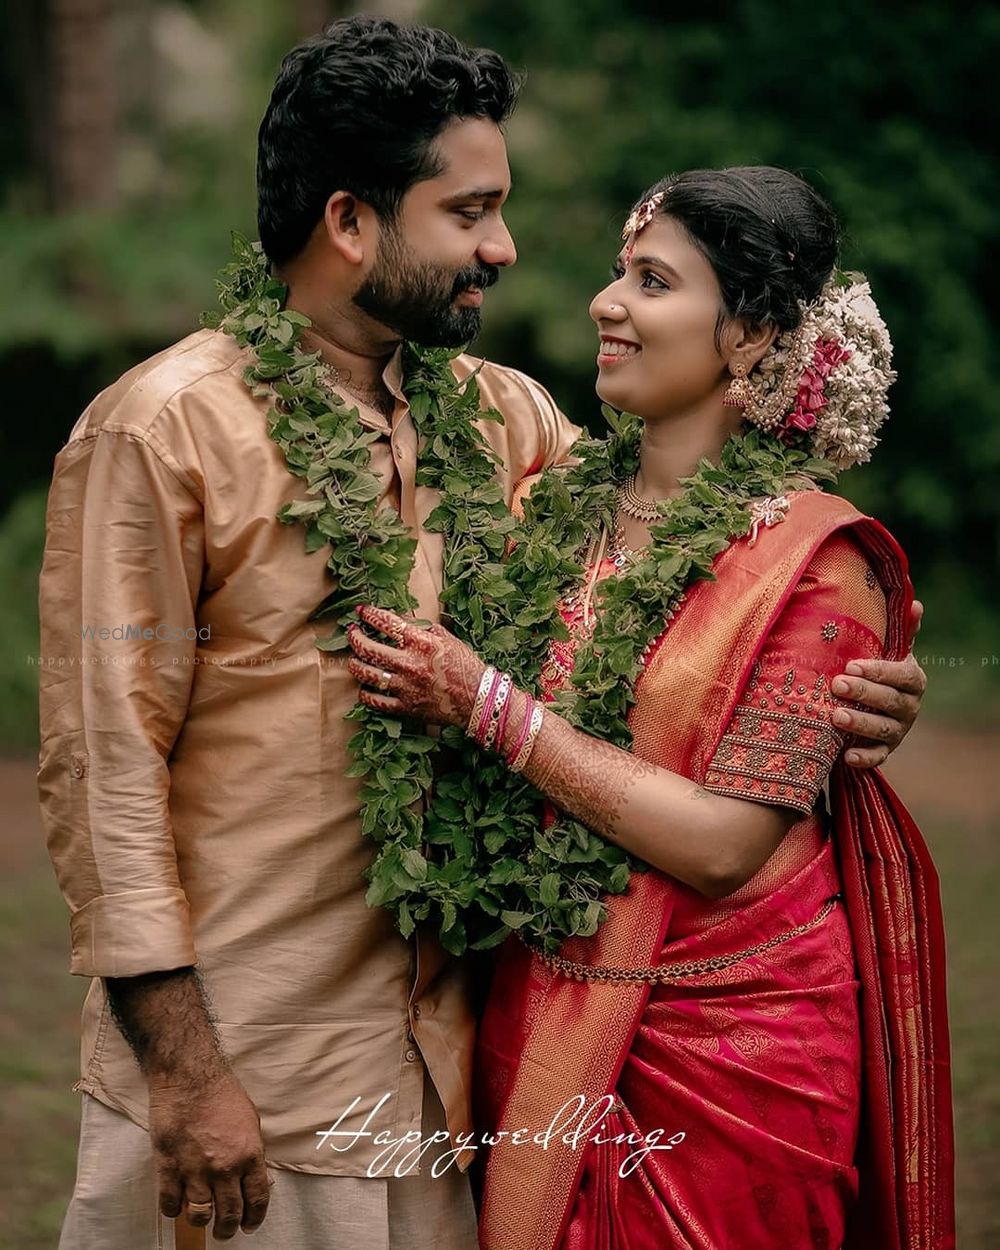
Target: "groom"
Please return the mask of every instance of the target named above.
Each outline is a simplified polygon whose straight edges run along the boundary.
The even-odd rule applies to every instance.
[[[260,1247],[470,1250],[477,1242],[468,1185],[460,1169],[399,1177],[379,1168],[379,1136],[468,1132],[473,1015],[467,969],[426,934],[404,942],[387,913],[364,905],[371,844],[361,836],[358,784],[345,774],[356,688],[343,660],[314,646],[326,629],[308,618],[331,589],[323,551],[306,552],[300,528],[280,525],[274,515],[303,490],[266,432],[267,401],[253,396],[242,379],[248,355],[220,331],[200,331],[132,370],[95,399],[56,460],[41,588],[42,650],[67,662],[43,668],[40,788],[49,847],[71,914],[72,972],[93,978],[83,1015],[80,1169],[60,1242],[64,1250],[144,1250],[160,1245],[160,1217],[176,1218],[177,1245],[210,1222],[219,1241],[256,1229]],[[456,346],[476,337],[484,294],[517,255],[501,213],[511,184],[501,127],[515,104],[516,82],[496,52],[469,50],[441,31],[358,17],[338,22],[285,58],[258,136],[258,214],[261,242],[294,307],[310,317],[309,347],[322,353],[367,430],[383,507],[396,509],[418,542],[411,587],[420,617],[440,619],[441,537],[424,528],[436,495],[415,480],[419,447],[401,379],[400,341]],[[500,481],[509,503],[525,478],[566,458],[577,432],[537,382],[489,362],[477,374],[483,401],[505,417],[481,428],[501,457]],[[871,705],[853,728],[879,742],[862,762],[877,762],[915,719],[924,678],[914,661],[869,666],[843,694]],[[460,355],[452,367],[462,379],[479,363]]]

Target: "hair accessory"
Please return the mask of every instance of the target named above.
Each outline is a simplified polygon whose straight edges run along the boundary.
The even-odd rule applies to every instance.
[[[624,260],[626,265],[630,264],[633,255],[638,235],[652,220],[663,201],[666,191],[661,191],[653,194],[639,204],[630,214],[626,221],[622,231],[622,237],[626,242]]]
[[[648,225],[665,198],[665,190],[653,194],[636,206],[630,214],[626,221],[622,231],[622,238],[626,240],[638,233]]]
[[[747,365],[742,361],[736,361],[732,367],[733,377],[722,399],[723,406],[744,409],[755,400],[755,392],[753,386],[747,379]]]
[[[801,325],[778,336],[748,381],[753,396],[743,409],[746,422],[791,442],[803,437],[811,453],[830,461],[839,471],[869,460],[878,440],[876,435],[889,413],[886,395],[897,374],[891,367],[892,345],[888,330],[873,299],[868,281],[860,274],[834,274],[813,304],[800,303]]]

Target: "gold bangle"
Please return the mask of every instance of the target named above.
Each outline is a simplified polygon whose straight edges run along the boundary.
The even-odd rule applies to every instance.
[[[530,725],[528,734],[523,746],[516,757],[510,765],[511,771],[519,774],[527,764],[544,720],[544,710],[542,706],[536,703],[532,712]]]
[[[467,737],[475,737],[493,681],[496,675],[496,669],[489,665],[483,672],[466,730]]]

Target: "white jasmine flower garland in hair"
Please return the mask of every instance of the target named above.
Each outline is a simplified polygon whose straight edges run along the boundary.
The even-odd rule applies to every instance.
[[[781,334],[749,379],[758,397],[745,411],[745,420],[832,463],[839,471],[869,460],[877,441],[877,432],[888,416],[887,391],[897,376],[891,367],[892,346],[888,330],[872,297],[868,282],[861,274],[835,274],[812,304],[801,304],[803,319],[798,328]]]

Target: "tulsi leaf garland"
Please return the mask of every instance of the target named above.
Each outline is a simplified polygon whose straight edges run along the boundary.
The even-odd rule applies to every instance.
[[[361,778],[362,830],[378,845],[369,872],[368,903],[392,909],[405,937],[421,922],[432,924],[451,953],[496,945],[514,929],[551,952],[568,936],[593,934],[607,914],[601,897],[623,891],[638,864],[579,822],[564,816],[543,829],[540,794],[450,726],[436,739],[358,704],[348,716],[359,723],[349,775]],[[523,521],[510,516],[497,476],[497,456],[475,423],[502,420],[499,413],[481,410],[475,375],[459,383],[450,367],[455,352],[404,345],[403,384],[421,443],[417,483],[436,489],[441,499],[425,525],[444,536],[444,612],[450,628],[486,661],[511,672],[517,684],[537,694],[540,670],[552,641],[568,637],[557,603],[584,576],[579,557],[601,525],[613,524],[618,486],[637,468],[641,421],[604,409],[613,431],[607,440],[581,439],[575,446],[572,468],[546,471],[526,501]],[[309,319],[284,307],[285,287],[271,276],[259,246],[234,233],[234,260],[219,276],[222,317],[205,317],[253,354],[244,376],[253,393],[271,398],[267,431],[284,453],[289,469],[307,481],[306,495],[281,509],[279,520],[305,525],[307,551],[327,546],[334,589],[314,615],[332,617],[337,629],[316,646],[331,651],[347,645],[342,627],[366,601],[406,613],[415,606],[408,587],[416,543],[395,510],[377,508],[381,485],[369,465],[369,445],[379,436],[363,427],[357,410],[335,393],[330,367],[298,345]],[[791,478],[833,478],[832,467],[755,430],[727,442],[719,466],[703,461],[679,498],[663,503],[647,549],[619,574],[601,581],[596,631],[577,651],[573,681],[557,698],[556,709],[581,730],[626,748],[632,743],[627,721],[644,650],[664,629],[690,584],[711,576],[712,561],[749,527],[751,500],[782,492]]]

